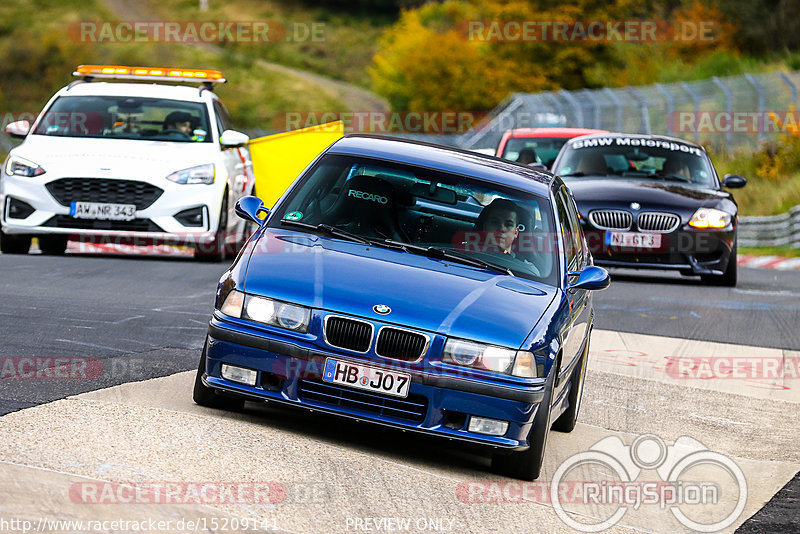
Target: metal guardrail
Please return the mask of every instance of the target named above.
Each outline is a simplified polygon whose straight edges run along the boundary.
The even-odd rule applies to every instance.
[[[658,83],[646,86],[525,93],[516,93],[501,103],[490,113],[491,121],[459,142],[460,146],[471,149],[495,147],[505,130],[514,128],[551,126],[593,128],[632,133],[656,134],[680,137],[716,147],[743,147],[756,148],[760,143],[781,133],[774,123],[763,124],[772,111],[780,118],[792,112],[798,104],[798,89],[800,85],[800,71],[750,74],[665,84]],[[686,125],[683,118],[690,119]],[[758,123],[751,127],[752,120]]]
[[[785,246],[793,248],[800,248],[800,205],[791,208],[787,213],[775,216],[748,216],[739,218],[738,242],[741,246],[752,247]]]

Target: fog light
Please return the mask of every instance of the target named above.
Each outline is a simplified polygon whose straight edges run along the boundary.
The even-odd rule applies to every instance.
[[[221,373],[223,378],[235,382],[251,386],[255,386],[257,373],[256,371],[230,365],[223,364]]]
[[[183,225],[189,227],[204,227],[204,217],[205,207],[197,207],[184,210],[178,213],[174,217]]]
[[[509,422],[473,416],[470,419],[468,430],[472,432],[496,436],[501,436],[505,434],[508,428],[508,423]]]
[[[7,211],[9,218],[20,219],[25,219],[35,211],[33,207],[27,203],[12,197],[8,197],[9,199]]]

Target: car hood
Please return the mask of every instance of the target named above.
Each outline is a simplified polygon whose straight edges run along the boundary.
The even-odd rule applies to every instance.
[[[71,138],[37,135],[29,135],[22,144],[14,150],[13,154],[30,160],[40,165],[46,172],[55,176],[106,177],[135,179],[150,178],[163,178],[175,171],[202,164],[214,162],[215,145],[210,143],[173,142],[117,139]]]
[[[732,197],[728,192],[714,189],[688,187],[679,183],[651,180],[575,178],[565,180],[580,207],[589,206],[595,207],[628,204],[638,201],[643,211],[654,209],[670,209],[680,211],[702,207],[712,207]]]
[[[443,334],[514,348],[520,347],[555,296],[557,289],[539,283],[410,253],[294,232],[268,229],[255,245],[247,269],[243,291],[316,308]],[[378,304],[388,305],[392,309],[389,315],[379,315],[372,310]]]

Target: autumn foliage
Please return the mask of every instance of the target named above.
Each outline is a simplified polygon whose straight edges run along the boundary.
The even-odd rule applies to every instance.
[[[568,5],[553,2],[450,0],[403,11],[398,21],[386,31],[379,43],[370,72],[373,88],[390,101],[395,110],[490,109],[515,92],[526,92],[649,83],[658,81],[659,64],[693,61],[702,56],[725,50],[735,51],[733,39],[734,27],[718,8],[695,1],[669,11],[629,0],[602,2],[584,0]],[[601,24],[619,21],[657,26],[656,39],[634,38],[616,39],[613,32],[603,39],[583,37],[587,25],[593,21]],[[534,38],[505,38],[502,32],[470,33],[471,24],[482,24],[484,28],[502,28],[530,20],[540,25]],[[572,31],[567,40],[548,38],[543,25],[551,29],[556,22],[568,22]],[[680,29],[699,27],[702,21],[705,32],[702,39],[680,39]]]

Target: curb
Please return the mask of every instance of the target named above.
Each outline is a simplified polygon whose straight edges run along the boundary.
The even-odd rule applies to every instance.
[[[778,256],[739,255],[737,262],[739,267],[782,270],[800,270],[800,257],[789,258]]]

